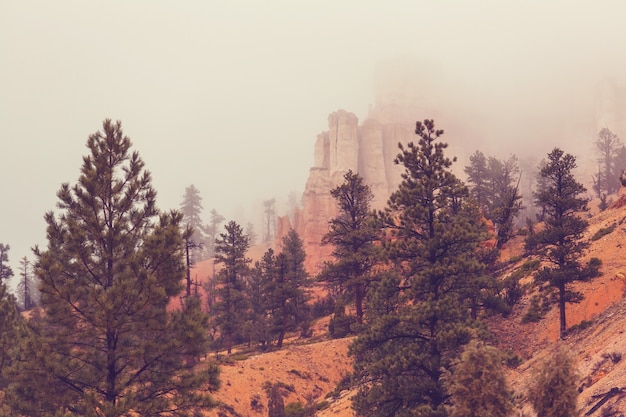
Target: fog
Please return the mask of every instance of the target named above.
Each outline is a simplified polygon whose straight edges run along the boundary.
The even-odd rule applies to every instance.
[[[178,208],[186,186],[193,184],[201,191],[206,218],[213,207],[229,219],[260,224],[263,199],[276,198],[280,212],[290,192],[302,193],[313,159],[315,136],[327,128],[327,114],[341,108],[355,113],[362,122],[375,102],[381,62],[393,62],[392,80],[415,79],[411,87],[424,111],[413,119],[434,118],[461,161],[476,149],[501,157],[514,153],[522,159],[538,160],[556,145],[578,156],[581,166],[594,165],[591,145],[598,128],[605,125],[623,136],[626,34],[623,24],[626,7],[621,1],[532,1],[520,2],[482,1],[329,1],[304,2],[271,0],[261,1],[56,1],[4,0],[0,2],[0,179],[2,198],[0,209],[0,243],[11,244],[10,263],[18,276],[18,261],[36,244],[46,246],[44,212],[55,209],[57,191],[63,182],[76,183],[88,135],[100,129],[104,118],[122,121],[123,127],[151,171],[160,209]]]

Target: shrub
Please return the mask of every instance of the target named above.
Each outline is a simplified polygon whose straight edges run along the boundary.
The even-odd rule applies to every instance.
[[[297,402],[293,402],[289,403],[285,406],[285,416],[288,417],[304,417],[305,415],[306,409],[302,403],[302,402],[298,401]]]
[[[568,332],[574,332],[581,331],[590,327],[593,323],[593,321],[589,320],[582,320],[581,322],[577,324],[572,326],[569,328]]]
[[[449,388],[453,403],[451,417],[505,417],[511,414],[513,407],[511,392],[507,389],[507,384],[502,364],[503,358],[500,352],[495,347],[473,340],[465,348],[459,360],[456,361]]]
[[[615,230],[616,226],[616,224],[615,223],[610,226],[604,228],[600,228],[591,238],[592,241],[596,241],[607,235],[611,233]]]
[[[546,315],[550,308],[550,303],[547,297],[543,297],[539,295],[534,295],[531,299],[531,304],[528,310],[521,320],[524,324],[532,322],[538,322]]]
[[[356,323],[355,317],[341,313],[336,312],[330,320],[329,323],[329,332],[332,338],[342,338],[348,336],[351,332],[351,328],[352,324]]]
[[[537,415],[544,417],[571,417],[578,416],[577,403],[578,390],[577,385],[578,375],[573,358],[563,345],[558,345],[554,352],[536,367],[532,384],[528,393],[528,397]]]

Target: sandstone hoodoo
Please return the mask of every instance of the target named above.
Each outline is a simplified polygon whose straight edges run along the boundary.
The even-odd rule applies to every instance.
[[[328,220],[337,215],[336,203],[329,191],[341,183],[346,172],[351,170],[360,174],[371,188],[374,195],[373,208],[378,209],[383,208],[389,195],[397,186],[400,180],[401,169],[392,162],[398,151],[398,142],[406,143],[413,138],[413,124],[402,121],[380,120],[374,110],[362,125],[355,114],[341,109],[330,114],[328,118],[328,130],[319,134],[314,147],[314,165],[311,169],[303,194],[303,206],[287,216],[280,218],[277,224],[278,240],[291,228],[295,229],[303,239],[309,262],[308,270],[313,273],[318,272],[323,262],[330,254],[333,248],[320,246],[321,239],[328,229]]]

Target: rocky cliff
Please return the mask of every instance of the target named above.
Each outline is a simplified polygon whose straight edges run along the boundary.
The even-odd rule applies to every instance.
[[[331,197],[330,190],[342,183],[345,173],[351,170],[360,174],[371,188],[374,195],[372,208],[379,209],[383,208],[390,194],[400,182],[401,169],[393,161],[398,152],[398,142],[406,143],[414,137],[414,126],[409,122],[386,120],[380,120],[374,111],[361,125],[355,114],[340,109],[328,116],[328,130],[319,134],[314,146],[314,165],[311,169],[302,198],[303,205],[289,216],[280,217],[276,227],[279,240],[293,227],[304,241],[308,262],[307,266],[310,273],[317,273],[325,260],[329,257],[332,248],[321,245],[322,236],[328,231],[328,221],[338,214],[335,200]]]

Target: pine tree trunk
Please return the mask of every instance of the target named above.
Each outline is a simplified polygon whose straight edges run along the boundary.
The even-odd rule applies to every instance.
[[[355,288],[355,301],[356,319],[358,324],[362,324],[363,320],[363,306],[364,292],[362,286],[363,285],[357,284]]]
[[[565,284],[559,284],[559,300],[560,322],[560,336],[562,339],[565,337],[567,328],[566,324],[565,297]]]

